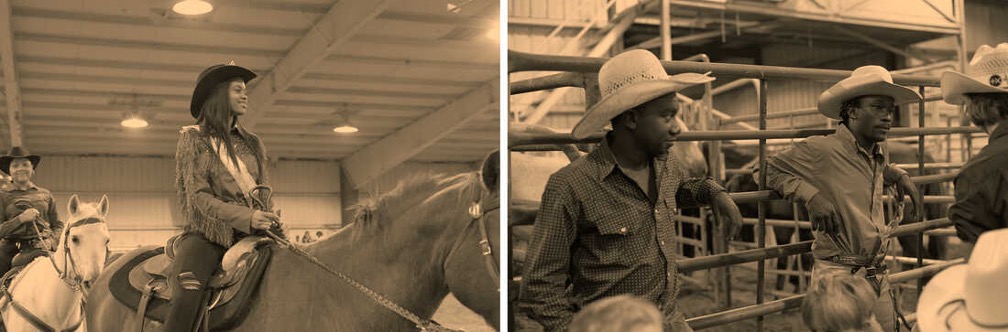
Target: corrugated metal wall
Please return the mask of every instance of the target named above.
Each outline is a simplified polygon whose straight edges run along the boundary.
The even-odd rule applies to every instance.
[[[103,193],[110,197],[109,223],[113,231],[111,247],[116,250],[132,248],[140,245],[157,244],[178,233],[183,222],[179,212],[174,184],[175,160],[167,158],[96,157],[43,157],[33,181],[54,193],[61,218],[65,220],[68,216],[66,203],[71,195],[77,193],[85,201],[98,201]],[[340,168],[337,162],[280,160],[270,164],[271,184],[276,192],[274,198],[292,238],[306,231],[327,233],[341,226]],[[475,170],[478,165],[463,163],[419,163],[409,162],[401,165],[363,187],[362,192],[382,192],[393,188],[400,179],[416,174],[447,173],[451,174]]]
[[[1002,0],[968,0],[966,4],[967,26],[967,39],[968,47],[967,52],[974,52],[980,45],[987,44],[993,46],[999,43],[1008,42],[1008,29],[1005,28],[1005,21],[1008,16],[1008,4]]]
[[[595,20],[598,27],[609,23],[603,0],[509,0],[509,16],[513,19],[521,20],[526,24],[513,24],[508,27],[508,47],[512,50],[531,53],[550,54],[584,55],[600,36],[598,29],[592,28],[581,38],[575,41],[575,37],[583,28],[583,24]],[[583,88],[560,88],[566,91],[563,99],[551,109],[550,115],[541,120],[541,124],[559,129],[571,129],[585,109]],[[525,114],[533,109],[546,95],[546,91],[511,96],[510,113]],[[545,72],[521,72],[509,75],[512,81],[516,81],[549,74]],[[561,23],[566,26],[551,37],[547,38]],[[573,41],[571,52],[560,52]]]
[[[146,244],[159,243],[179,230],[183,222],[180,216],[174,186],[175,160],[168,158],[102,157],[46,157],[39,166],[34,181],[40,186],[50,189],[54,194],[62,218],[67,218],[66,203],[70,195],[78,192],[85,201],[96,201],[104,194],[108,194],[110,201],[109,223],[113,231],[112,247],[121,249]],[[339,190],[339,164],[334,162],[304,161],[277,161],[270,164],[273,187],[276,191],[275,199],[277,206],[282,209],[284,222],[293,229],[315,228],[334,228],[341,224]]]

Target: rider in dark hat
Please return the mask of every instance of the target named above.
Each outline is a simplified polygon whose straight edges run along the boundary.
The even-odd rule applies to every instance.
[[[0,189],[0,223],[0,276],[11,270],[12,259],[19,253],[38,250],[52,250],[65,225],[59,219],[52,194],[46,189],[37,186],[30,180],[41,159],[38,155],[33,155],[21,147],[13,147],[7,155],[0,157],[0,170],[12,176],[12,182]]]
[[[204,287],[218,267],[225,252],[235,241],[252,233],[266,230],[277,224],[279,216],[271,211],[272,202],[264,202],[257,208],[253,203],[250,192],[251,188],[268,183],[265,149],[259,137],[240,126],[238,119],[247,112],[248,102],[246,83],[256,77],[252,71],[232,64],[228,65],[215,65],[206,69],[199,75],[191,102],[190,113],[196,120],[196,125],[182,127],[176,153],[176,185],[185,221],[184,233],[175,243],[175,262],[171,280],[176,288],[171,308],[165,322],[165,331],[193,331],[201,308],[207,303],[208,295],[204,291]]]

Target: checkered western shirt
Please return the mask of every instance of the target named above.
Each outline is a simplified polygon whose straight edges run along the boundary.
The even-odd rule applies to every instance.
[[[670,156],[653,159],[654,179],[658,189],[656,201],[652,201],[634,181],[620,170],[609,147],[607,138],[592,152],[551,175],[543,194],[528,252],[519,299],[519,310],[549,330],[565,330],[575,312],[592,301],[619,294],[632,294],[654,301],[667,315],[675,313],[674,299],[678,291],[673,217],[678,206],[686,207],[709,203],[713,197],[724,189],[712,179],[686,179],[682,165]]]

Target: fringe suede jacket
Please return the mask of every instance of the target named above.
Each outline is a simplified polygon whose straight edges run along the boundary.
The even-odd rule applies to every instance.
[[[241,238],[250,233],[250,223],[254,210],[247,205],[247,200],[237,183],[211,147],[210,138],[203,127],[193,125],[182,128],[176,151],[176,186],[183,215],[186,220],[184,231],[203,235],[207,240],[227,248],[231,246],[237,238]],[[247,131],[240,126],[236,126],[230,134],[236,156],[244,163],[257,184],[264,185],[269,183],[266,167],[265,149],[258,136]]]

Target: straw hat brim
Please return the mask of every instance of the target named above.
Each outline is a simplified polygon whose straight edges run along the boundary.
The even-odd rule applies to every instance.
[[[988,327],[979,325],[970,319],[966,310],[964,300],[967,264],[959,264],[947,268],[933,277],[924,288],[919,299],[917,311],[918,325],[921,331],[966,331],[999,332],[1008,331],[1008,326],[1002,327]]]
[[[915,91],[909,88],[896,84],[883,81],[875,81],[864,84],[857,85],[852,87],[846,87],[841,83],[833,86],[823,92],[818,101],[818,109],[823,115],[833,119],[840,119],[840,109],[843,102],[859,96],[872,95],[878,95],[889,96],[893,98],[896,105],[901,105],[920,100],[921,96]]]
[[[952,71],[947,71],[942,74],[940,82],[942,92],[943,100],[947,103],[955,105],[960,105],[966,102],[965,93],[1008,93],[1008,90],[991,86],[982,82],[976,80],[958,72]]]
[[[204,103],[209,97],[213,90],[219,83],[236,78],[240,78],[246,83],[258,76],[255,73],[245,68],[234,65],[223,65],[208,72],[196,84],[191,100],[190,111],[193,118],[198,118]]]
[[[621,87],[592,106],[574,127],[571,135],[576,139],[583,139],[601,130],[612,119],[618,115],[632,108],[643,104],[669,93],[681,90],[687,87],[712,81],[716,78],[691,72],[669,76],[665,79],[646,81],[636,83]]]

